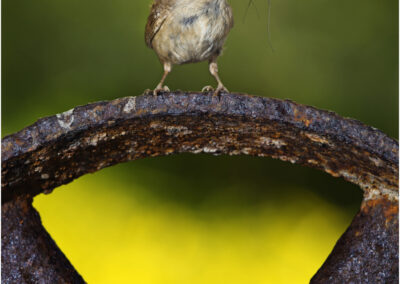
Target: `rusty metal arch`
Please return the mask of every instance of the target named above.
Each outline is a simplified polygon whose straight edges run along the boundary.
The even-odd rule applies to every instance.
[[[361,187],[365,194],[360,210],[347,230],[339,240],[329,257],[310,282],[315,283],[346,283],[353,282],[390,283],[398,281],[398,142],[380,131],[352,119],[343,118],[333,113],[289,101],[238,94],[223,94],[216,96],[206,93],[165,92],[158,96],[146,95],[118,99],[108,102],[100,102],[78,107],[64,113],[41,119],[34,124],[2,140],[2,277],[5,282],[83,283],[84,282],[42,226],[38,214],[31,205],[33,196],[43,192],[47,192],[80,176],[119,163],[146,157],[175,154],[183,152],[240,155],[267,156],[320,169],[336,177],[341,177]]]

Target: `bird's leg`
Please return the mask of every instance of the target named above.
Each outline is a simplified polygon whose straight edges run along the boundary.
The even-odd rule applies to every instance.
[[[220,93],[221,91],[228,92],[227,88],[225,87],[219,77],[218,72],[218,66],[216,60],[216,58],[214,58],[210,60],[209,66],[209,70],[210,72],[214,77],[217,81],[218,85],[216,91],[215,89],[214,95],[216,95]]]
[[[161,80],[153,92],[153,95],[157,96],[158,92],[161,91],[170,91],[168,87],[167,86],[163,86],[164,84],[164,82],[167,76],[171,71],[172,67],[172,64],[168,62],[165,62],[163,63],[164,73]]]

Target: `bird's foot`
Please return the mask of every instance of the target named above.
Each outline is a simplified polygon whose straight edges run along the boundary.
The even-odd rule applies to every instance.
[[[215,90],[212,86],[208,85],[208,86],[203,87],[201,91],[204,93],[205,92],[213,92]]]
[[[153,93],[153,90],[149,89],[145,89],[143,93],[143,95],[148,95]]]
[[[228,89],[223,85],[221,84],[219,84],[217,88],[214,92],[213,96],[216,96],[221,94],[222,93],[229,93]]]
[[[164,85],[166,86],[158,86],[152,91],[154,96],[158,96],[159,92],[170,92],[170,88],[169,90],[168,86]]]

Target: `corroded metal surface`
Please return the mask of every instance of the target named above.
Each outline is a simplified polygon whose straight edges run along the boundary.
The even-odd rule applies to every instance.
[[[351,119],[343,118],[331,112],[320,110],[288,101],[237,94],[222,94],[218,96],[199,93],[163,93],[156,97],[150,95],[123,98],[108,102],[101,102],[75,108],[62,114],[42,119],[17,133],[4,138],[2,142],[2,188],[3,204],[22,196],[32,197],[42,192],[47,192],[84,174],[119,163],[140,158],[188,152],[217,154],[267,156],[320,169],[336,177],[341,177],[360,186],[364,191],[364,204],[370,201],[383,200],[391,204],[390,209],[398,202],[398,143],[378,130]],[[345,267],[355,267],[353,262],[348,259],[353,253],[349,248],[347,237],[359,243],[373,241],[367,238],[348,237],[348,230],[334,249],[335,261],[330,261],[332,254],[314,279],[314,283],[321,283],[319,275],[334,275],[331,262],[338,263],[339,257]],[[395,215],[385,229],[378,232],[388,242],[398,235],[397,223],[399,218]],[[382,218],[363,219],[363,210],[355,219],[351,228],[360,222],[382,222]],[[398,256],[398,247],[383,246],[384,255]],[[384,264],[386,275],[394,266],[398,268],[397,262],[389,267],[389,263]],[[357,264],[373,256],[359,254]],[[368,270],[354,270],[349,268],[348,276]]]
[[[1,277],[2,283],[84,283],[83,279],[76,271],[43,227],[38,213],[32,206],[32,199],[21,197],[2,206],[2,261]]]
[[[179,94],[164,94],[157,97],[151,96],[130,97],[78,107],[65,113],[43,119],[15,134],[4,138],[2,142],[2,184],[3,201],[7,201],[20,194],[28,194],[33,196],[43,191],[48,191],[88,172],[92,172],[113,164],[145,157],[164,155],[182,152],[206,152],[216,154],[245,154],[271,157],[319,168],[334,176],[341,176],[348,180],[361,186],[371,198],[377,195],[385,194],[392,199],[397,197],[398,143],[379,131],[354,120],[342,118],[331,112],[324,111],[287,101],[243,95],[224,95],[218,96],[181,93]]]
[[[360,211],[353,220],[351,225],[339,240],[332,252],[324,264],[313,278],[310,283],[399,283],[399,268],[398,264],[399,260],[398,209],[398,203],[383,198],[381,199],[371,200],[363,203]]]

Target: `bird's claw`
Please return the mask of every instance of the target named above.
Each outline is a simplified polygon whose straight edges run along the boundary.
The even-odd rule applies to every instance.
[[[218,89],[215,89],[211,86],[207,86],[203,87],[202,91],[203,93],[206,92],[213,92],[213,96],[215,96],[219,95],[219,94],[224,92],[227,93],[229,92],[225,86],[221,85],[220,85],[216,88]]]
[[[223,85],[219,85],[215,91],[213,95],[213,96],[217,96],[221,94],[222,93],[229,93],[228,89],[224,86]]]
[[[201,91],[204,93],[205,92],[213,92],[215,89],[211,86],[208,85],[208,86],[203,87]]]
[[[143,93],[144,95],[148,95],[153,93],[153,90],[149,89],[145,89]]]
[[[157,86],[156,89],[155,88],[152,92],[154,96],[158,96],[159,92],[170,92],[170,88],[169,90],[168,86],[164,85],[166,86],[161,87]]]

